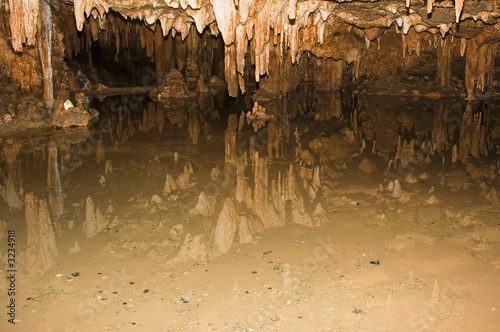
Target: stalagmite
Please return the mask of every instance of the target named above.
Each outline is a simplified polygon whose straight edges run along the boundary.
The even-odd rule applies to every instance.
[[[214,229],[213,240],[213,249],[215,253],[220,254],[224,254],[228,252],[232,245],[236,232],[237,228],[238,216],[235,204],[233,198],[226,198],[223,204],[222,212],[219,215],[217,223]]]
[[[415,140],[413,139],[409,142],[408,143],[405,139],[401,144],[401,136],[399,136],[398,139],[396,154],[394,158],[395,161],[399,160],[400,161],[403,168],[406,168],[408,164],[412,162],[416,162],[415,151]]]
[[[151,212],[154,213],[158,211],[163,211],[167,209],[167,208],[163,199],[159,196],[155,194],[151,197],[150,202],[151,208]]]
[[[179,175],[175,182],[176,186],[177,189],[182,190],[188,189],[193,187],[195,185],[194,184],[191,179],[191,174],[193,174],[194,173],[191,165],[189,161],[188,163],[184,168],[183,172]]]
[[[168,174],[167,173],[164,187],[163,192],[164,195],[168,195],[172,193],[174,191],[178,189],[177,186],[176,182],[173,178],[171,174]]]
[[[95,208],[90,195],[86,200],[86,207],[85,220],[83,224],[83,229],[85,232],[87,240],[88,239],[93,237],[106,228],[109,222],[104,216],[101,212],[99,208]]]
[[[180,250],[175,258],[168,262],[168,264],[189,263],[202,263],[208,261],[211,257],[210,253],[206,244],[205,239],[203,234],[198,234],[193,237],[190,233],[187,233],[181,246]]]
[[[245,244],[252,243],[253,239],[253,236],[251,231],[250,231],[248,219],[244,216],[239,216],[238,223],[238,230],[237,228],[240,245],[241,244]]]
[[[322,225],[316,223],[313,219],[310,214],[305,211],[304,204],[302,196],[299,196],[299,197],[293,200],[292,203],[292,222],[305,226],[310,227],[320,226]],[[317,220],[321,221],[323,219],[321,218]]]
[[[27,242],[28,246],[23,261],[24,268],[28,270],[30,275],[42,275],[46,273],[48,269],[54,265],[56,260],[59,255],[57,250],[55,232],[51,222],[50,216],[47,208],[47,204],[45,200],[40,200],[32,193],[25,194],[25,219],[27,227]]]
[[[395,198],[399,198],[402,197],[403,194],[401,186],[399,180],[394,180],[393,185],[393,187],[391,193],[391,197]]]
[[[189,215],[193,217],[199,215],[206,217],[209,217],[214,213],[216,201],[216,198],[212,196],[208,196],[202,191],[199,196],[197,202],[196,206],[191,210],[189,211]]]
[[[58,155],[58,151],[55,143],[51,141],[48,146],[48,160],[47,179],[48,199],[54,221],[55,229],[56,232],[59,236],[61,233],[61,229],[60,220],[63,214],[64,210],[64,198],[62,190],[62,187],[59,170]]]
[[[112,174],[113,172],[112,160],[106,160],[105,163],[105,174]]]
[[[322,206],[321,203],[317,203],[312,214],[312,217],[313,219],[316,223],[316,225],[320,226],[324,225],[329,222],[328,221],[326,214],[326,212]]]

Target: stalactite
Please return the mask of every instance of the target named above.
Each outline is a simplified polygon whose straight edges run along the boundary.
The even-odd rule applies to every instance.
[[[10,24],[12,40],[12,46],[15,52],[23,52],[23,44],[30,45],[35,45],[36,39],[38,17],[40,10],[40,0],[9,0],[10,16]]]
[[[226,45],[229,45],[233,43],[235,38],[236,20],[236,8],[233,0],[211,0],[211,5],[212,3],[214,13],[217,21],[218,28]]]
[[[481,34],[477,37],[467,41],[466,61],[465,70],[465,83],[469,100],[473,100],[475,97],[474,92],[477,87],[481,92],[490,84],[493,78],[494,71],[494,62],[497,44],[490,44],[485,34]]]
[[[464,0],[455,0],[455,9],[456,23],[459,23],[464,3]]]
[[[438,53],[437,62],[437,66],[438,70],[437,74],[441,87],[446,88],[451,87],[451,75],[452,53],[452,46],[451,42],[452,36],[447,36],[439,41],[437,53]]]
[[[433,9],[434,4],[434,0],[427,0],[427,14],[431,14]]]
[[[186,41],[185,43],[181,38],[175,38],[175,57],[176,65],[178,70],[181,71],[185,68],[188,54],[187,45]]]
[[[231,97],[236,97],[238,93],[239,84],[237,75],[236,56],[236,47],[234,43],[230,45],[225,45],[225,54],[224,61],[225,65],[224,68],[225,78],[228,85],[228,92]]]
[[[406,55],[410,55],[414,52],[418,58],[420,56],[421,46],[421,35],[418,33],[413,29],[409,29],[406,35],[404,32],[401,36],[403,41],[403,58],[406,58]]]
[[[45,0],[41,0],[40,3],[41,7],[39,16],[38,31],[38,49],[42,67],[43,85],[43,94],[46,101],[54,98],[53,76],[52,61],[52,12],[50,6]]]

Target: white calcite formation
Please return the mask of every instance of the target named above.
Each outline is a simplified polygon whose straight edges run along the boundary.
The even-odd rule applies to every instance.
[[[67,24],[68,36],[76,36],[64,40],[66,51],[70,53],[82,47],[82,43],[77,41],[77,31],[83,31],[89,35],[88,42],[97,41],[110,31],[119,51],[120,44],[127,46],[129,27],[110,12],[115,12],[126,18],[137,20],[142,47],[146,49],[148,56],[154,58],[160,73],[165,71],[165,48],[159,46],[165,37],[180,35],[180,40],[187,40],[189,34],[209,31],[211,35],[221,36],[224,44],[224,65],[225,77],[230,96],[236,96],[239,90],[245,93],[246,55],[250,55],[256,82],[262,81],[273,92],[273,85],[280,85],[279,76],[293,76],[292,64],[299,62],[304,51],[308,51],[319,58],[335,61],[331,82],[333,87],[347,65],[352,64],[353,76],[358,77],[360,62],[366,48],[374,41],[380,42],[380,36],[387,30],[395,27],[403,40],[403,56],[412,53],[419,55],[424,33],[429,36],[435,36],[443,39],[443,45],[438,47],[440,62],[439,77],[443,86],[451,79],[449,72],[451,65],[451,44],[446,47],[446,37],[453,36],[460,44],[460,55],[466,57],[466,84],[469,97],[473,97],[474,88],[482,90],[490,83],[489,74],[493,74],[494,49],[496,28],[491,26],[499,17],[498,6],[488,1],[460,0],[449,2],[430,0],[426,2],[394,1],[372,1],[369,9],[364,1],[314,1],[281,0],[271,1],[249,0],[172,0],[160,2],[151,0],[75,0],[69,5],[56,6],[59,11],[72,13],[74,21]],[[8,0],[11,46],[15,52],[25,52],[28,46],[38,44],[43,73],[44,96],[48,100],[53,95],[51,54],[52,16],[51,8],[46,0]],[[180,69],[184,68],[188,60],[182,59]],[[484,32],[474,30],[479,25]],[[266,77],[271,77],[271,83],[267,82]],[[21,81],[21,75],[15,75]]]

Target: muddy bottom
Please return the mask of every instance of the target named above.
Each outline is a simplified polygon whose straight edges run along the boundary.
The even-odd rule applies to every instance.
[[[187,106],[187,111],[142,100],[113,97],[100,105],[101,120],[88,130],[51,131],[35,136],[2,138],[0,221],[2,269],[0,283],[1,331],[382,331],[498,331],[500,319],[500,270],[499,171],[495,149],[496,129],[489,129],[488,156],[456,161],[452,150],[461,140],[462,113],[466,107],[459,102],[397,100],[385,102],[317,95],[306,103],[300,95],[262,105],[270,117],[259,122],[239,119],[241,112],[252,112],[253,105],[241,101],[230,103],[216,98],[199,106]],[[32,218],[30,194],[47,204],[48,220],[36,204]],[[8,249],[15,249],[15,261],[9,261]],[[447,119],[441,120],[443,107],[450,109]],[[6,307],[14,298],[15,311]],[[386,107],[385,118],[380,116],[380,108]],[[483,108],[474,112],[491,113]]]

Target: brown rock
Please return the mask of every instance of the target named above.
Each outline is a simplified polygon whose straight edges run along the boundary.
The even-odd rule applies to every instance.
[[[364,158],[361,162],[358,168],[360,170],[364,172],[369,174],[374,172],[378,171],[378,168],[376,164],[372,161],[366,158]]]

